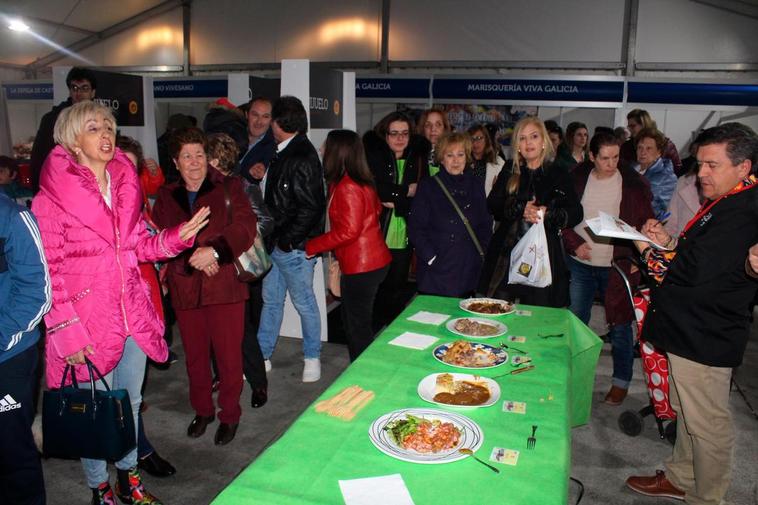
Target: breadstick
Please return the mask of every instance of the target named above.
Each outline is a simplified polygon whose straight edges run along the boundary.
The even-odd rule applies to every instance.
[[[374,391],[364,391],[365,395],[355,404],[351,410],[342,417],[342,419],[347,420],[352,420],[368,403],[372,401],[375,396]]]
[[[328,410],[333,405],[339,403],[342,399],[352,395],[350,394],[360,391],[360,387],[354,385],[348,387],[344,389],[338,394],[328,400],[324,400],[318,403],[315,408],[317,412],[324,412]]]
[[[363,390],[359,387],[355,385],[355,389],[351,390],[350,394],[340,399],[340,401],[333,403],[331,407],[327,412],[329,415],[337,417],[342,413],[345,408],[356,396],[360,395]]]
[[[359,389],[357,393],[349,398],[342,401],[330,414],[336,417],[340,417],[346,413],[350,410],[350,406],[355,403],[356,399],[366,392],[361,388],[357,388]]]

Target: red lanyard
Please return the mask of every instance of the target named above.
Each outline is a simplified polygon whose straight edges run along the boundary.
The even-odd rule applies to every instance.
[[[751,178],[752,184],[745,185],[744,181],[727,193],[706,205],[705,203],[698,212],[687,224],[682,231],[680,237],[684,235],[690,228],[706,214],[710,211],[710,209],[723,199],[727,197],[755,187],[755,181]]]

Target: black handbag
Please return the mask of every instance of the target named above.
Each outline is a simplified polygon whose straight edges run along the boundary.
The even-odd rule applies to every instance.
[[[89,359],[85,358],[90,376],[90,389],[80,389],[77,383],[73,367],[67,364],[59,390],[44,391],[42,416],[43,430],[43,453],[47,456],[67,458],[83,458],[118,461],[136,446],[136,435],[133,415],[129,395],[126,389],[111,390],[101,374]],[[64,387],[65,379],[70,370],[73,385]],[[99,378],[105,387],[104,391],[95,389],[95,381]]]
[[[266,249],[264,241],[258,226],[254,241],[250,248],[242,253],[239,257],[234,260],[237,279],[242,282],[254,282],[264,277],[273,266],[272,260]],[[227,225],[232,224],[231,196],[225,180],[224,185],[225,208],[227,221]]]

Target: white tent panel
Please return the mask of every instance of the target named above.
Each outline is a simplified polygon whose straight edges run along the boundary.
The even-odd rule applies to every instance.
[[[232,0],[195,0],[192,5],[192,27],[191,38],[192,64],[276,62],[282,59],[308,58],[314,61],[375,61],[379,60],[381,29],[381,0],[333,0],[329,2],[314,2],[307,0],[290,0],[285,3],[270,2],[258,0],[243,2]]]
[[[621,0],[585,0],[581,2],[560,2],[548,0],[534,0],[530,2],[496,2],[489,0],[471,0],[464,2],[453,0],[419,0],[392,3],[390,18],[391,30],[389,52],[390,60],[550,61],[618,61],[622,53],[622,39],[625,3]]]
[[[721,63],[742,63],[755,62],[758,54],[758,39],[755,35],[758,23],[755,18],[730,12],[711,6],[687,0],[639,0],[639,11],[636,60],[640,62]]]
[[[183,60],[183,43],[182,10],[178,8],[152,18],[134,27],[83,50],[79,55],[98,66],[166,65],[181,65]],[[55,66],[81,65],[82,61],[75,58],[68,57],[55,62]]]

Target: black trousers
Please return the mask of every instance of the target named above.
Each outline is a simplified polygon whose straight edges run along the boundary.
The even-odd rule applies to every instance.
[[[19,505],[44,505],[46,501],[42,469],[38,452],[33,439],[31,428],[34,418],[33,396],[38,353],[36,344],[25,351],[0,364],[0,503]]]
[[[392,259],[386,276],[380,284],[375,303],[374,325],[377,330],[393,321],[405,307],[414,293],[409,287],[408,278],[412,255],[412,249],[409,247],[405,249],[390,249]]]
[[[267,388],[267,380],[263,357],[257,337],[263,303],[262,292],[262,278],[254,282],[249,284],[250,298],[246,301],[244,334],[242,343],[243,363],[243,370],[246,378],[252,388]]]
[[[380,269],[363,273],[353,274],[341,274],[340,285],[342,294],[341,303],[341,316],[347,339],[350,360],[353,361],[370,345],[374,338],[374,332],[372,326],[372,319],[374,303],[380,283],[384,280],[390,267],[389,265]]]

